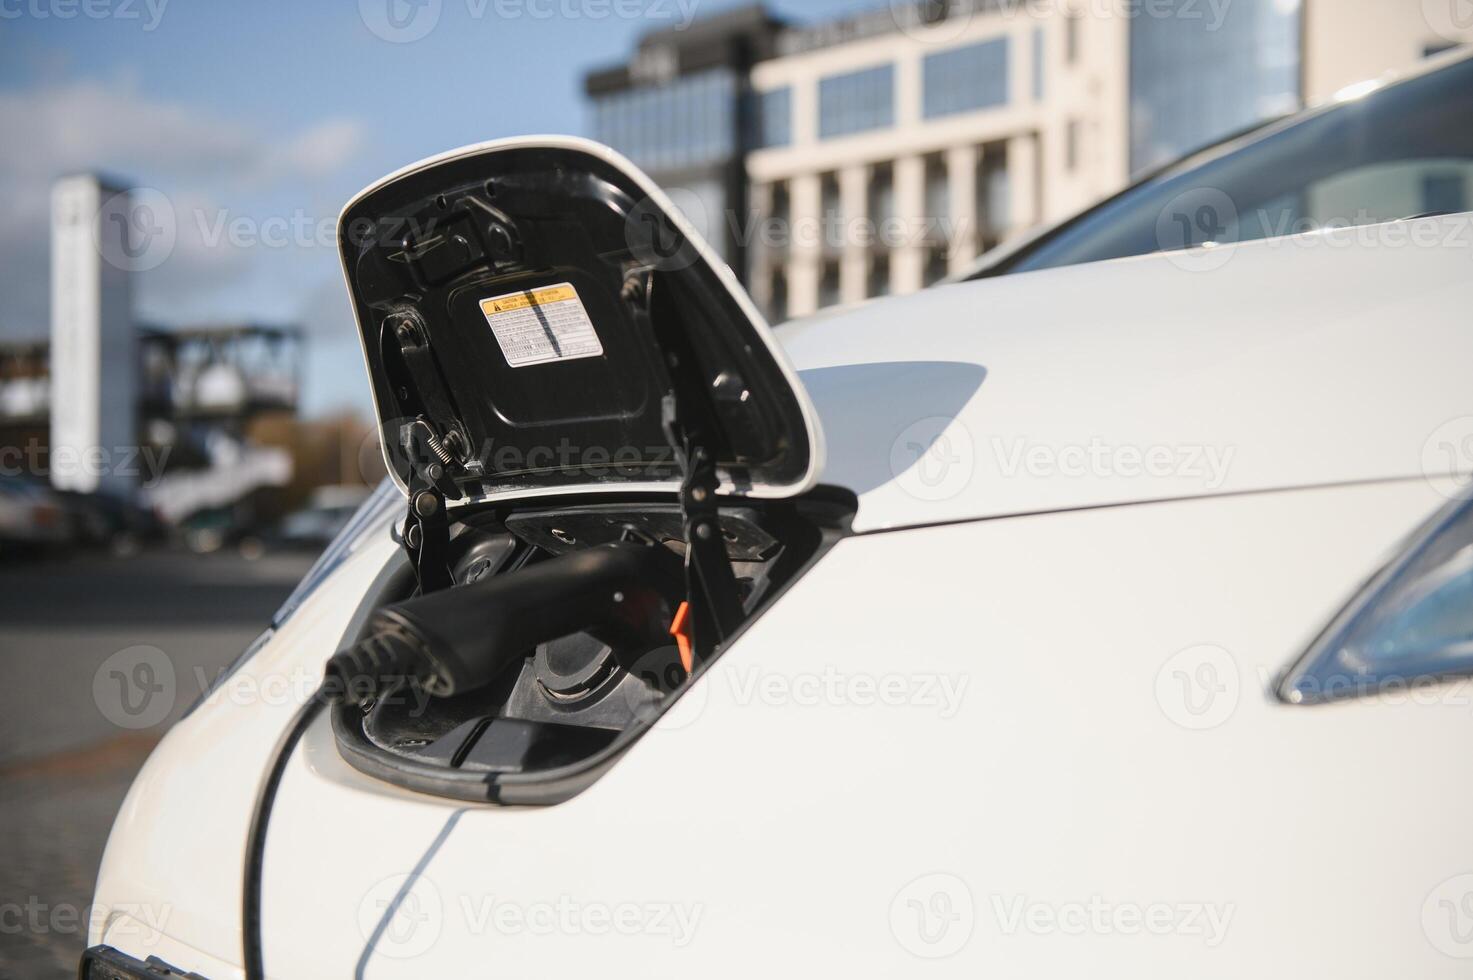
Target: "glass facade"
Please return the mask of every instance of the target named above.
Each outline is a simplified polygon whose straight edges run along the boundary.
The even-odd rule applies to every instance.
[[[822,78],[819,84],[819,137],[827,139],[893,125],[895,116],[895,73],[893,64]]]
[[[1008,99],[1009,46],[1007,38],[1000,38],[928,55],[923,60],[923,116],[928,119],[1003,105]]]
[[[1196,0],[1160,0],[1170,6],[1169,14],[1133,17],[1130,23],[1130,167],[1133,174],[1173,160],[1185,153],[1266,118],[1293,111],[1300,107],[1301,0],[1235,0],[1216,14]]]
[[[736,101],[739,84],[735,71],[723,68],[685,76],[658,87],[637,88],[595,97],[593,101],[593,137],[616,148],[642,168],[655,171],[710,165],[724,161],[737,152],[735,128]]]
[[[751,138],[752,149],[786,146],[792,142],[792,91],[790,86],[752,94],[752,117],[753,132]]]

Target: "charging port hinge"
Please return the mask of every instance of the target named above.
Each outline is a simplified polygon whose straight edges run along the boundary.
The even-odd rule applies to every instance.
[[[711,656],[719,645],[732,635],[743,619],[743,610],[720,523],[716,492],[720,483],[714,460],[706,448],[691,441],[679,420],[674,392],[665,395],[662,402],[662,423],[682,473],[680,495],[686,551],[685,567],[690,619],[689,627],[697,663]]]

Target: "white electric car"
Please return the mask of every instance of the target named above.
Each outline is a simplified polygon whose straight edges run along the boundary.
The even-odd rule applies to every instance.
[[[1473,187],[1472,62],[1461,62],[1255,137],[1206,161],[1219,185],[1171,172],[1121,196],[1104,234],[1158,253],[954,284],[769,329],[731,276],[649,180],[607,148],[563,137],[488,143],[427,160],[374,184],[344,210],[342,257],[393,475],[338,538],[265,634],[158,746],[121,808],[101,870],[84,977],[748,977],[756,975],[1463,978],[1473,966],[1473,687],[1473,504],[1473,241],[1467,207],[1423,208],[1417,198],[1461,202]],[[1249,219],[1326,215],[1371,198],[1398,212],[1288,234],[1223,236],[1222,200]],[[1212,244],[1170,252],[1179,213]],[[1046,239],[1063,255],[1095,256],[1067,225]]]

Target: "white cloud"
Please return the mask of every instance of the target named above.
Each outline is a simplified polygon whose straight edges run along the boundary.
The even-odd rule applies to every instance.
[[[285,136],[234,121],[185,103],[154,98],[142,91],[136,79],[125,75],[109,81],[83,80],[41,83],[25,89],[0,90],[0,198],[7,212],[0,224],[0,337],[46,332],[50,184],[60,174],[97,169],[162,191],[180,217],[178,243],[165,263],[139,276],[136,293],[153,309],[209,309],[208,294],[278,264],[262,250],[202,242],[195,216],[259,214],[263,195],[286,200],[306,199],[314,192],[311,184],[331,177],[352,161],[365,143],[366,129],[355,119],[329,118]]]

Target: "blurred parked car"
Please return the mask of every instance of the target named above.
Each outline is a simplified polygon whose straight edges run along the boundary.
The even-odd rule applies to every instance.
[[[56,493],[43,483],[23,477],[0,476],[0,551],[19,550],[37,550],[64,545],[72,541],[72,526],[64,506]]]
[[[107,548],[118,554],[131,553],[144,543],[161,537],[164,528],[155,514],[119,495],[104,493],[89,494],[57,492],[57,497],[66,509],[75,541],[82,545]]]
[[[267,539],[267,546],[284,549],[320,550],[326,547],[345,526],[370,493],[368,487],[338,486],[326,486],[315,490],[308,506],[285,516],[276,533]]]

